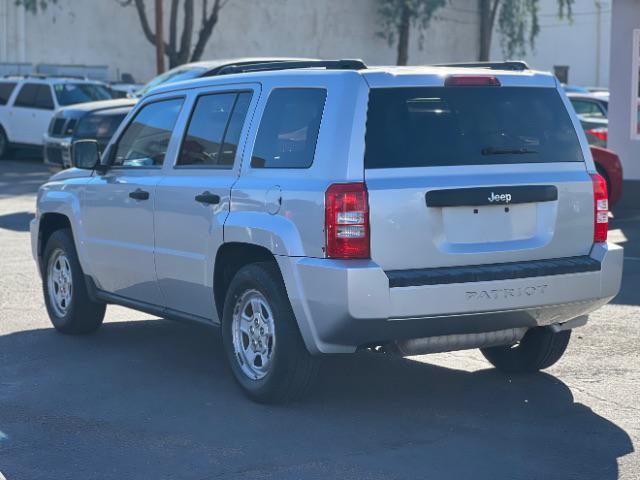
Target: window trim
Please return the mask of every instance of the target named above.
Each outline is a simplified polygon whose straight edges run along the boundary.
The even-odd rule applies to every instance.
[[[114,158],[117,153],[119,144],[124,134],[135,120],[142,110],[148,106],[157,103],[179,99],[182,99],[183,103],[176,119],[176,124],[178,120],[186,99],[186,95],[182,94],[168,97],[153,99],[138,105],[135,111],[135,113],[123,128],[118,137],[116,142],[111,145],[109,149],[109,157],[105,166],[106,166],[108,170],[161,170],[165,165],[164,160],[161,165],[141,166],[137,166],[113,165]],[[175,123],[174,128],[171,133],[170,142],[175,132]],[[166,159],[166,151],[165,153],[165,161]]]
[[[178,165],[184,142],[185,142],[191,122],[199,101],[202,97],[215,95],[232,94],[236,95],[233,104],[222,138],[222,142],[219,151],[223,148],[230,122],[236,107],[239,95],[242,93],[251,93],[250,105],[254,98],[255,91],[252,89],[243,89],[241,90],[233,89],[227,90],[218,90],[198,93],[193,100],[192,108],[182,133],[178,150],[172,170],[217,170],[226,171],[233,170],[236,166],[238,155],[238,149],[232,164],[228,166],[224,165]],[[249,112],[248,110],[244,120],[243,129],[245,127]]]
[[[315,163],[315,158],[319,139],[326,110],[327,101],[329,94],[329,88],[322,86],[318,87],[314,86],[294,86],[292,87],[277,87],[272,89],[266,99],[264,107],[262,110],[253,143],[251,153],[248,159],[248,165],[249,169],[258,171],[279,170],[307,170],[313,167]],[[322,90],[325,92],[325,96],[317,134],[311,163],[307,166],[289,167],[253,167],[253,156],[263,118],[270,99],[273,94],[278,90]]]

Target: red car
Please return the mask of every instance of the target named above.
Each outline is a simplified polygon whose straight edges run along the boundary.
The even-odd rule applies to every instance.
[[[612,151],[604,148],[591,145],[590,148],[598,173],[606,179],[610,207],[618,201],[622,194],[623,174],[622,166],[618,155]]]

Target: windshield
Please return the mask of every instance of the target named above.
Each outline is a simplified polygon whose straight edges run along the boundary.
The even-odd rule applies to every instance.
[[[55,85],[54,88],[59,105],[64,106],[95,101],[108,100],[113,98],[111,93],[107,87],[101,84],[83,83],[61,83]]]
[[[422,87],[410,88],[373,89],[370,94],[366,134],[365,168],[387,168],[522,163],[576,162],[584,160],[578,138],[568,113],[557,90],[548,88],[498,87]]]
[[[154,78],[142,88],[133,95],[136,97],[141,97],[147,93],[147,92],[156,87],[164,84],[177,82],[196,78],[202,75],[207,69],[203,67],[178,67]]]
[[[75,130],[75,138],[109,139],[113,134],[127,114],[127,110],[120,110],[117,112],[112,112],[93,114],[87,115],[80,121]]]

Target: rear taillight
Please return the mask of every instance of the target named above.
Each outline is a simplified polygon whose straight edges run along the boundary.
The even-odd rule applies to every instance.
[[[606,143],[608,139],[608,129],[604,127],[598,127],[600,128],[595,128],[587,130],[586,129],[586,133],[592,135],[598,139],[606,144]]]
[[[591,176],[593,184],[594,200],[594,243],[606,242],[608,230],[608,198],[606,181],[600,174],[592,174]]]
[[[445,83],[445,87],[458,86],[501,86],[500,82],[495,76],[483,75],[451,75],[446,78]]]
[[[326,257],[330,258],[351,259],[370,259],[369,220],[368,195],[365,183],[349,183],[347,184],[333,184],[326,190],[325,198]]]

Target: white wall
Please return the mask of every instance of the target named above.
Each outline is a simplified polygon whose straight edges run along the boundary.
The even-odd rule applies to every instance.
[[[613,6],[611,50],[610,89],[611,93],[609,107],[609,129],[608,146],[619,154],[623,163],[625,179],[640,180],[640,140],[632,138],[632,117],[635,113],[637,102],[638,83],[633,84],[634,77],[633,73],[634,65],[633,33],[634,29],[640,29],[640,0],[615,0]]]
[[[558,18],[558,0],[541,0],[539,18],[541,29],[533,51],[528,51],[525,60],[534,68],[547,71],[553,71],[553,65],[569,65],[569,83],[584,86],[609,86],[609,42],[611,31],[611,5],[614,0],[599,0],[600,11],[597,7],[597,0],[578,0],[574,2],[572,23]],[[499,60],[504,59],[500,43],[500,35],[495,32],[492,47],[492,58]]]
[[[204,58],[221,58],[239,56],[309,56],[331,58],[361,58],[372,64],[391,64],[395,62],[395,50],[375,34],[379,29],[376,12],[377,0],[230,0],[208,44]],[[15,62],[108,65],[114,78],[120,72],[129,72],[143,82],[155,74],[155,48],[144,38],[134,7],[122,8],[113,0],[59,0],[59,6],[50,7],[44,14],[34,16],[29,14],[22,20],[22,8],[15,7],[14,0],[0,0],[0,42],[6,42],[6,47],[0,47],[0,62]],[[478,22],[472,11],[477,10],[477,0],[454,0],[440,12],[442,20],[433,22],[425,37],[424,50],[418,50],[416,34],[412,38],[409,60],[412,64],[472,60],[477,57]],[[2,33],[3,11],[11,27]],[[153,18],[152,0],[146,0],[151,22]],[[20,27],[26,32],[20,36]],[[168,18],[168,0],[166,14]]]

